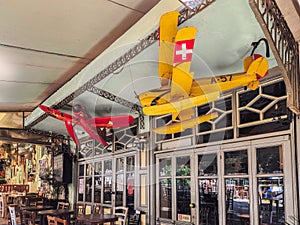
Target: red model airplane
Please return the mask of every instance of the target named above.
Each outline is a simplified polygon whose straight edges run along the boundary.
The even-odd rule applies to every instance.
[[[87,112],[85,107],[79,104],[75,104],[72,108],[73,116],[66,113],[60,112],[61,111],[46,106],[40,105],[39,108],[53,117],[60,120],[64,121],[68,132],[71,137],[78,146],[79,142],[78,137],[77,137],[73,128],[75,125],[79,125],[94,139],[106,146],[108,145],[105,140],[106,132],[106,128],[117,128],[124,127],[128,126],[134,122],[134,118],[130,115],[110,116],[101,117],[97,118],[92,118]]]

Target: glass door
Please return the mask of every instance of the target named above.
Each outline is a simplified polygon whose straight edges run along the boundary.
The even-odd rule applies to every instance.
[[[223,179],[222,180],[222,202],[224,211],[221,220],[226,221],[222,224],[237,225],[242,224],[261,225],[265,224],[274,225],[283,225],[288,221],[290,217],[295,217],[296,213],[295,201],[296,197],[295,192],[295,184],[293,180],[293,169],[292,154],[290,148],[290,143],[287,136],[281,136],[277,138],[266,138],[262,140],[256,140],[223,145],[221,151],[222,156],[221,159]]]
[[[288,136],[281,136],[274,138],[266,138],[259,140],[252,140],[202,148],[191,151],[186,150],[165,154],[156,154],[157,182],[156,188],[157,198],[157,219],[173,223],[192,222],[199,225],[261,225],[265,224],[274,225],[283,225],[297,214],[296,189],[295,179],[290,142]]]
[[[195,192],[194,183],[192,182],[193,172],[192,168],[194,164],[193,160],[192,155],[186,153],[182,155],[179,153],[168,154],[166,155],[162,154],[157,157],[157,175],[158,179],[157,192],[158,193],[157,198],[157,210],[159,219],[164,220],[177,221],[191,223],[195,218]]]

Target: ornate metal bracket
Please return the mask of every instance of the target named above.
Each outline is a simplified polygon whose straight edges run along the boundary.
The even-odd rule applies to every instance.
[[[285,82],[287,90],[287,105],[294,113],[298,115],[300,114],[299,107],[299,96],[300,92],[298,86],[299,88],[300,81],[298,77],[299,75],[299,51],[298,44],[295,40],[292,33],[289,28],[279,8],[274,0],[249,0],[249,3],[260,24],[265,35],[269,41],[270,46],[280,68],[282,72]]]

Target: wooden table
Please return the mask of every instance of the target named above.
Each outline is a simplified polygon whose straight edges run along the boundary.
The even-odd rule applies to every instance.
[[[54,209],[54,207],[52,206],[44,205],[46,206],[42,205],[39,205],[35,206],[27,206],[21,207],[21,209],[29,211],[36,211],[34,212],[40,211]]]
[[[47,225],[47,215],[54,216],[60,216],[65,218],[66,219],[67,219],[69,225],[70,219],[70,214],[73,214],[74,212],[74,210],[66,209],[53,209],[51,210],[47,210],[39,211],[38,214],[40,217],[40,225]]]
[[[117,221],[118,221],[118,217],[116,215],[112,214],[91,214],[87,215],[80,215],[77,217],[77,221],[82,224],[85,224],[90,223],[91,225],[96,224],[103,224],[109,222],[110,222],[111,225],[114,225],[114,222]]]

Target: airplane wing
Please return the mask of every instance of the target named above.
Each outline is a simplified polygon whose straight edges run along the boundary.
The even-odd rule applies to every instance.
[[[173,60],[174,42],[177,31],[179,13],[176,11],[172,11],[174,12],[169,12],[163,15],[162,16],[160,20],[159,39],[159,56],[158,73],[161,79],[161,86],[168,85],[172,75],[173,65]]]
[[[194,73],[190,71],[191,62],[192,58],[195,37],[196,35],[197,29],[193,27],[186,27],[179,30],[176,35],[174,52],[173,61],[174,65],[173,66],[172,78],[171,89],[171,97],[170,102],[174,102],[184,98],[190,97],[189,96],[193,81]],[[182,121],[191,118],[194,114],[193,108],[186,110],[183,112],[172,113],[172,118],[173,122],[178,116]]]
[[[86,120],[86,123],[94,127],[100,128],[98,127],[109,128],[113,128],[124,127],[128,126],[134,122],[134,118],[132,116],[126,115],[121,115],[119,116],[108,116],[96,118],[91,118]]]
[[[38,107],[44,111],[44,112],[57,119],[65,122],[65,125],[67,130],[69,134],[76,144],[77,145],[79,145],[79,141],[74,131],[73,124],[74,120],[73,116],[66,113],[61,112],[58,110],[42,105],[41,105]]]
[[[72,115],[70,115],[66,113],[64,113],[60,111],[43,105],[40,105],[39,108],[41,109],[46,113],[55,118],[66,122],[67,121],[73,121],[73,119]]]

